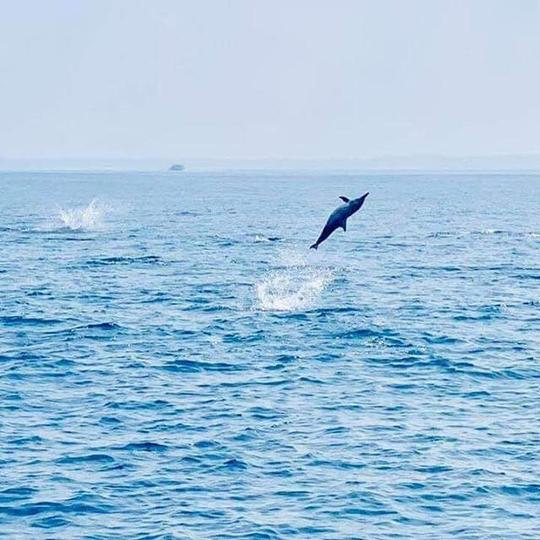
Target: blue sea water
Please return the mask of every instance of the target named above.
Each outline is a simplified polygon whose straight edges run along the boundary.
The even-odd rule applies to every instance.
[[[0,173],[0,479],[0,537],[8,539],[487,539],[540,539],[540,175],[379,174],[224,171],[171,174],[111,172]],[[371,191],[363,209],[349,220],[347,234],[339,230],[315,252],[308,250],[341,195],[357,196]]]

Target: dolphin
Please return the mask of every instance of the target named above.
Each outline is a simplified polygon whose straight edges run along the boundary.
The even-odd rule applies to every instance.
[[[341,227],[346,232],[346,220],[360,209],[369,193],[369,191],[359,198],[350,200],[350,199],[344,196],[338,197],[343,200],[345,204],[341,205],[331,213],[319,237],[315,243],[309,247],[312,249],[317,249],[320,244],[324,241],[337,229]]]

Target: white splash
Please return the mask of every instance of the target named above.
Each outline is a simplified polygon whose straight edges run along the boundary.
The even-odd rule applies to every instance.
[[[59,209],[57,228],[68,229],[74,231],[93,231],[103,229],[103,224],[104,208],[98,205],[97,199],[93,199],[86,207],[78,207],[70,209]]]
[[[487,228],[489,229],[484,229],[478,232],[482,235],[487,235],[498,234],[503,233],[503,231],[498,229],[491,229]]]
[[[332,272],[327,268],[315,267],[308,265],[306,257],[297,253],[283,253],[281,258],[287,267],[270,273],[260,282],[256,284],[255,289],[257,300],[257,307],[262,310],[269,311],[292,311],[304,309],[314,304],[321,294],[328,283],[332,282]]]

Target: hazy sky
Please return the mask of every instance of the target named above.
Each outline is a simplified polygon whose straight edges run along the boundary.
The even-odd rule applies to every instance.
[[[269,158],[361,158],[390,154],[433,154],[460,155],[540,152],[540,1],[532,0],[87,0],[0,0],[0,157],[9,158]]]

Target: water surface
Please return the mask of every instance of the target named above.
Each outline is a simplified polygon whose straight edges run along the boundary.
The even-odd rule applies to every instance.
[[[278,172],[108,173],[49,172],[45,173],[0,173],[0,278],[1,308],[0,319],[0,529],[3,538],[252,539],[539,539],[540,467],[540,330],[540,175],[361,175],[349,173]],[[371,192],[362,210],[350,219],[347,234],[339,230],[315,252],[308,250],[341,195],[354,197]]]

